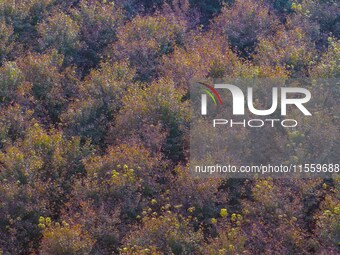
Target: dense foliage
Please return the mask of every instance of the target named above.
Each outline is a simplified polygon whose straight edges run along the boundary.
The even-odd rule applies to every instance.
[[[338,254],[340,250],[340,178],[326,179],[252,179],[194,179],[188,171],[189,118],[188,85],[190,79],[200,78],[243,77],[308,77],[317,78],[340,77],[340,21],[338,0],[237,0],[233,1],[181,0],[67,0],[0,0],[0,254],[267,254]],[[338,146],[339,134],[316,125],[317,129],[331,138],[322,140],[315,135],[315,142],[322,148],[329,145]],[[282,139],[295,144],[299,140],[299,151],[309,145],[300,133],[282,132]],[[322,122],[326,117],[320,115],[318,121]],[[335,118],[326,121],[339,121]]]

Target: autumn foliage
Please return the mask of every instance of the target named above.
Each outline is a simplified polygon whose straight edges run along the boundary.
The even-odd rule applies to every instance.
[[[340,179],[338,175],[331,179],[196,179],[190,175],[188,165],[189,151],[189,107],[188,84],[191,79],[232,77],[253,78],[263,77],[280,78],[304,77],[313,78],[338,78],[340,74],[339,8],[337,1],[297,0],[246,0],[224,1],[188,0],[82,0],[78,1],[44,0],[0,0],[0,254],[137,254],[338,254],[340,250]],[[283,132],[281,138],[296,148],[289,156],[314,157],[330,144],[338,146],[339,133],[317,125],[312,142],[318,145],[314,155],[298,154],[310,145],[300,133]],[[328,118],[320,114],[317,123],[338,121],[338,117]],[[329,139],[318,139],[317,132],[325,134]],[[235,150],[239,149],[235,135]],[[250,156],[244,151],[244,157]]]

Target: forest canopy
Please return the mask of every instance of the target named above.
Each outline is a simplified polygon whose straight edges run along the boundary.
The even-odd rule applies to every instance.
[[[189,81],[193,79],[234,78],[340,78],[340,20],[339,3],[335,0],[45,0],[0,0],[0,254],[48,254],[52,255],[83,254],[226,254],[338,254],[340,250],[340,178],[338,174],[330,179],[224,179],[194,178],[189,172]],[[317,146],[316,154],[330,146],[339,152],[339,131],[318,124],[309,135]],[[292,149],[292,159],[296,160],[315,156],[304,152],[310,146],[302,133],[286,131],[280,136]],[[339,116],[326,116],[321,113],[317,116],[318,123],[331,123],[339,126]],[[242,146],[237,139],[244,133],[231,134],[235,144],[234,151]],[[236,161],[242,160],[231,153],[230,158]],[[261,154],[260,160],[266,161],[266,154]]]

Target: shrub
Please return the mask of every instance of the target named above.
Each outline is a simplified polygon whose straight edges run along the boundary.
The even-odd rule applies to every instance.
[[[213,24],[213,28],[223,33],[228,39],[232,46],[244,52],[251,51],[258,41],[258,37],[262,37],[270,34],[276,29],[278,22],[274,14],[270,12],[264,1],[244,0],[236,0],[232,7],[223,7],[221,14],[216,17]]]
[[[165,0],[119,0],[114,2],[116,3],[122,7],[126,13],[126,15],[130,18],[134,16],[138,15],[138,13],[149,13],[149,14],[153,13],[162,6],[165,2]]]
[[[23,80],[24,82],[24,77],[22,72],[18,66],[16,62],[5,62],[3,66],[0,67],[0,102],[2,103],[6,102],[7,103],[16,99],[17,95],[17,91],[22,84]]]
[[[171,203],[176,205],[178,204],[182,205],[185,212],[193,216],[198,218],[200,222],[206,222],[217,215],[218,215],[219,211],[216,206],[217,200],[219,204],[227,203],[226,202],[228,198],[227,196],[223,197],[223,194],[219,192],[219,188],[222,182],[221,180],[211,179],[198,179],[192,176],[188,167],[181,166],[177,166],[175,169],[176,176],[172,179],[172,184],[169,184],[170,198]]]
[[[80,2],[78,9],[74,9],[73,16],[75,20],[79,21],[80,27],[80,38],[78,38],[86,44],[83,47],[77,57],[76,63],[81,66],[87,69],[97,66],[102,56],[102,52],[105,47],[113,42],[117,40],[117,28],[121,25],[123,18],[123,14],[121,8],[116,8],[113,2],[93,1],[84,0]]]
[[[61,254],[59,255],[80,254],[85,255],[90,253],[93,245],[93,241],[91,236],[81,226],[76,224],[70,226],[68,223],[64,222],[61,225],[56,223],[52,225],[45,228],[43,232],[43,237],[41,243],[41,254],[48,255]],[[44,223],[40,223],[43,227],[44,227]]]
[[[303,181],[305,180],[274,180],[269,178],[267,179],[259,179],[255,181],[252,190],[252,196],[254,199],[253,206],[250,201],[243,203],[243,212],[244,224],[243,229],[251,229],[250,233],[247,230],[247,237],[251,250],[255,250],[264,254],[270,254],[273,252],[280,253],[303,253],[311,247],[300,241],[307,235],[306,231],[302,226],[304,211],[301,201],[304,192],[319,184],[319,180]],[[272,241],[268,244],[265,240],[270,237]],[[263,241],[253,239],[259,238]]]
[[[260,64],[264,64],[268,66],[275,66],[287,68],[288,71],[290,71],[293,77],[302,76],[306,76],[308,68],[312,63],[316,54],[314,45],[300,28],[296,28],[292,30],[279,30],[274,36],[265,38],[261,38],[257,47],[256,48],[256,54],[254,57],[255,61]]]
[[[208,244],[202,246],[202,254],[214,254],[223,255],[236,254],[240,254],[247,251],[245,246],[246,242],[246,238],[240,227],[227,225],[227,226],[222,225],[219,229],[219,236],[210,239]]]
[[[86,228],[92,235],[96,242],[93,248],[93,253],[106,254],[117,253],[122,237],[125,236],[130,229],[132,223],[136,221],[136,216],[140,213],[142,205],[144,204],[142,194],[144,182],[139,176],[141,173],[141,168],[133,168],[124,164],[120,165],[111,165],[111,160],[108,155],[103,157],[91,157],[85,161],[87,172],[87,176],[75,182],[72,198],[68,205],[64,215],[76,222],[82,222]]]
[[[26,110],[18,104],[14,104],[7,107],[0,108],[0,148],[3,148],[7,146],[12,145],[19,139],[24,139],[26,131],[32,124],[32,120],[33,110]]]
[[[336,146],[330,145],[334,143],[336,139],[336,123],[334,120],[335,112],[330,110],[331,108],[326,104],[324,109],[314,113],[314,118],[307,121],[301,125],[299,131],[292,132],[288,132],[288,143],[286,143],[288,148],[289,162],[293,163],[303,162],[307,160],[311,162],[317,162],[323,160],[322,155],[327,153],[328,157],[325,161],[330,163],[334,160],[336,160]],[[315,95],[319,93],[320,100],[325,100],[326,97],[331,104],[335,101],[336,94],[331,92],[326,86],[319,85],[317,90],[311,91]],[[307,149],[313,147],[315,148],[312,152]],[[294,117],[297,118],[298,113],[294,113]],[[314,128],[311,130],[311,125]]]
[[[113,3],[93,2],[85,0],[86,1],[81,1],[79,11],[76,11],[74,15],[78,19],[80,19],[82,38],[86,43],[90,49],[95,50],[99,50],[116,40],[117,34],[116,36],[118,26],[122,23],[123,15],[120,9],[115,8]]]
[[[278,12],[280,14],[290,14],[292,11],[291,6],[292,8],[292,1],[290,0],[276,0],[272,1],[268,1],[268,3],[272,5]]]
[[[124,253],[125,248],[133,251],[134,247],[142,247],[146,249],[150,247],[156,247],[156,249],[162,251],[166,254],[170,253],[177,254],[191,254],[199,252],[199,245],[203,238],[202,232],[200,230],[196,231],[193,230],[191,219],[183,217],[169,211],[164,213],[161,216],[147,215],[142,219],[142,225],[138,232],[132,233],[123,244],[122,250]]]
[[[18,60],[17,63],[23,75],[25,81],[29,83],[31,87],[31,93],[36,104],[35,107],[35,114],[39,117],[49,118],[54,122],[58,121],[59,116],[66,107],[67,94],[70,94],[70,90],[72,90],[72,75],[74,79],[74,74],[67,73],[67,69],[63,75],[61,68],[63,60],[63,56],[58,54],[54,51],[42,55],[35,54],[30,54],[25,57]]]
[[[136,169],[136,173],[141,176],[149,174],[154,175],[150,170],[157,168],[162,164],[159,154],[153,153],[142,145],[138,144],[130,143],[132,144],[119,144],[113,147],[108,151],[108,155],[110,155],[110,159],[117,164],[123,164],[124,162],[130,166]]]
[[[186,145],[184,135],[187,130],[188,124],[188,111],[187,104],[182,101],[182,93],[176,89],[172,80],[166,79],[161,79],[145,89],[131,89],[123,99],[123,106],[118,115],[114,126],[109,134],[111,136],[115,135],[118,137],[127,137],[133,134],[142,137],[144,131],[140,129],[145,124],[157,126],[159,122],[162,123],[162,128],[166,133],[166,141],[161,150],[170,158],[174,160],[183,158],[184,149]]]
[[[1,20],[0,18],[0,65],[6,58],[6,57],[10,55],[11,51],[13,48],[13,43],[11,42],[13,33],[13,28],[9,25],[7,25],[3,17]]]
[[[17,1],[5,0],[0,3],[0,20],[5,20],[7,24],[11,24],[13,27],[14,33],[20,41],[28,46],[35,47],[36,39],[37,35],[35,25],[45,17],[45,13],[49,8],[53,0],[27,0]]]
[[[44,188],[40,190],[44,195],[46,199],[46,206],[50,211],[53,216],[59,213],[62,206],[69,199],[68,195],[71,191],[74,180],[80,175],[84,173],[84,167],[81,160],[90,153],[90,147],[87,145],[81,146],[79,138],[72,138],[68,140],[63,140],[63,134],[55,130],[46,131],[37,123],[26,130],[25,138],[16,144],[5,147],[0,154],[0,160],[4,169],[0,174],[0,179],[6,179],[12,182],[18,182],[24,185],[29,185],[34,187],[36,183],[44,182]]]
[[[161,157],[158,155],[151,155],[143,146],[136,144],[121,144],[107,149],[107,154],[101,157],[97,156],[88,158],[85,162],[88,177],[93,181],[93,187],[87,186],[87,195],[89,199],[92,193],[94,201],[98,206],[104,198],[106,204],[106,208],[113,208],[116,204],[121,204],[121,213],[122,217],[127,217],[134,220],[145,198],[158,195],[160,191],[160,178],[165,178],[166,174],[164,173],[165,163],[160,161]]]
[[[112,54],[119,59],[128,59],[132,67],[136,68],[136,78],[143,81],[149,81],[156,77],[159,69],[160,59],[161,56],[172,52],[175,45],[180,45],[183,43],[185,30],[185,26],[177,21],[158,15],[154,17],[145,17],[137,16],[132,21],[121,27],[118,31],[118,42],[113,47]]]
[[[320,62],[318,63],[314,66],[310,68],[310,74],[312,77],[319,78],[338,78],[340,75],[339,58],[340,60],[340,40],[337,40],[331,37],[329,39],[329,46],[327,51],[321,58]]]
[[[80,28],[79,24],[75,21],[68,15],[62,12],[53,15],[48,18],[40,23],[37,28],[40,35],[42,37],[41,44],[42,49],[53,48],[58,50],[58,52],[63,54],[66,56],[66,63],[68,63],[67,61],[71,61],[76,53],[78,48],[80,47]]]
[[[89,138],[96,144],[98,144],[104,140],[106,132],[110,124],[114,119],[117,112],[122,107],[122,99],[127,90],[136,86],[132,81],[134,73],[126,62],[116,62],[114,63],[102,63],[100,70],[94,70],[85,78],[84,82],[80,85],[79,92],[75,101],[69,105],[68,109],[61,117],[62,121],[66,124],[68,134],[73,135],[79,135],[85,138]]]
[[[40,213],[44,212],[49,213],[46,201],[41,191],[45,188],[43,184],[36,181],[34,188],[28,185],[24,185],[18,180],[5,179],[2,174],[0,178],[0,194],[1,198],[0,215],[0,235],[1,249],[4,254],[28,254],[33,252],[38,249],[41,236],[41,232],[36,223],[38,220]]]
[[[120,250],[120,254],[137,255],[150,255],[148,254],[155,255],[159,255],[163,254],[162,252],[158,251],[156,247],[153,246],[143,247],[135,245],[131,247],[124,247],[121,249]]]
[[[157,180],[157,176],[161,175],[165,163],[160,162],[161,158],[160,155],[153,155],[145,148],[142,145],[130,143],[131,144],[120,144],[108,148],[105,156],[99,157],[91,157],[85,161],[86,168],[88,176],[96,176],[100,181],[104,181],[107,179],[107,175],[111,176],[113,171],[118,177],[121,176],[120,172],[125,171],[124,165],[128,166],[129,169],[133,169],[133,174],[137,177],[143,179],[143,192],[147,196],[153,194],[157,194],[159,191]]]
[[[333,181],[335,181],[335,187],[330,189],[332,191],[326,194],[325,198],[320,207],[320,209],[315,216],[316,224],[316,235],[320,240],[322,244],[323,248],[321,248],[320,252],[325,252],[331,254],[336,254],[339,250],[339,245],[340,235],[339,237],[340,229],[340,203],[338,198],[336,198],[335,194],[339,193],[339,179],[337,178]]]
[[[191,9],[192,8],[197,8],[200,12],[201,17],[201,21],[203,24],[207,24],[209,20],[219,13],[224,3],[230,3],[233,1],[231,0],[225,0],[221,1],[217,0],[190,0]]]
[[[256,76],[258,72],[257,68],[249,62],[241,60],[231,49],[226,39],[225,38],[214,33],[209,32],[207,33],[203,33],[197,36],[192,36],[188,42],[187,47],[183,48],[175,47],[174,53],[163,58],[163,64],[162,71],[165,77],[170,77],[179,88],[187,88],[190,80],[206,78],[246,77],[247,78]]]
[[[99,168],[104,159],[96,158],[92,158],[87,163],[88,177],[76,183],[73,195],[76,195],[76,199],[81,207],[84,203],[88,203],[94,211],[94,219],[85,221],[92,227],[97,239],[103,243],[111,243],[113,247],[104,246],[96,248],[100,250],[107,249],[116,250],[121,237],[127,233],[130,228],[130,224],[136,221],[137,214],[140,214],[143,204],[145,204],[142,193],[144,184],[142,179],[138,175],[138,169],[133,169],[126,165],[121,165],[111,166],[111,169],[105,172],[107,165]],[[103,222],[98,223],[98,219],[102,219]],[[106,229],[111,229],[111,232],[106,232]],[[99,212],[101,216],[95,215]]]
[[[340,35],[339,23],[338,6],[336,2],[332,0],[326,1],[304,0],[301,4],[301,8],[300,12],[302,12],[308,18],[310,23],[314,23],[318,24],[320,36],[322,40],[327,38],[328,34],[333,34],[338,39]],[[295,10],[298,12],[300,10]]]

